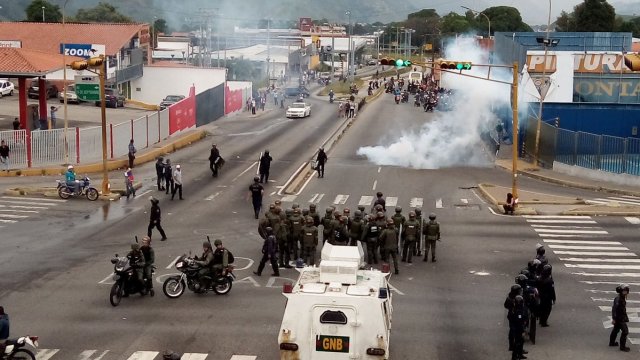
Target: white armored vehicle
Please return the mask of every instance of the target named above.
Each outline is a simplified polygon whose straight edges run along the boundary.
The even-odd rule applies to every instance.
[[[388,283],[389,273],[376,270],[360,270],[364,265],[362,246],[336,246],[326,243],[322,249],[320,267],[308,266],[301,269],[299,278],[295,284],[284,284],[283,293],[287,300],[278,340],[282,360],[303,359],[307,360],[374,359],[389,359],[389,340],[392,317],[392,297]]]

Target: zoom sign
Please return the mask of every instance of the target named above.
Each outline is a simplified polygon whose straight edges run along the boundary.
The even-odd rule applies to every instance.
[[[101,55],[105,55],[105,45],[95,44],[60,44],[60,53],[70,56],[75,56],[84,58],[88,58],[95,57]]]

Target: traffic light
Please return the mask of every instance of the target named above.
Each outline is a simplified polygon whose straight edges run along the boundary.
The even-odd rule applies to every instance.
[[[70,65],[71,69],[81,71],[79,70],[84,70],[88,68],[88,64],[87,61],[81,60],[83,61],[73,61]]]
[[[413,63],[409,60],[398,59],[395,61],[395,65],[398,67],[410,67],[412,64]]]
[[[99,67],[103,65],[104,61],[104,56],[102,55],[98,57],[93,57],[87,60],[89,67]]]
[[[380,60],[380,64],[383,65],[387,65],[399,67],[410,67],[413,63],[409,60],[397,59],[383,58],[381,59]]]
[[[454,70],[470,70],[472,67],[472,63],[468,61],[459,61],[444,60],[440,61],[440,67],[441,69]]]
[[[99,67],[103,65],[104,61],[104,56],[102,55],[98,57],[93,57],[86,60],[82,60],[76,61],[71,62],[69,66],[74,70],[79,70],[77,71],[85,70],[91,67]]]
[[[383,65],[395,65],[395,60],[386,58],[382,58],[381,60],[380,58],[380,64]]]

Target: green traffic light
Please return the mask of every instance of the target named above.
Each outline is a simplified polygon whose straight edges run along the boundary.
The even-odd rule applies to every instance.
[[[412,64],[413,63],[409,60],[405,60],[403,65],[406,67],[410,67]]]
[[[404,65],[404,61],[401,59],[397,59],[396,62],[396,66],[401,67]]]
[[[456,66],[457,70],[462,70],[464,66],[462,63],[457,63]]]

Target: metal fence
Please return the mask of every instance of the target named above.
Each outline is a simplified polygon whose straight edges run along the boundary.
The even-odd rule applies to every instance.
[[[583,132],[576,132],[559,128],[546,123],[542,123],[540,142],[539,147],[540,159],[549,159],[569,165],[573,165],[595,170],[640,176],[640,138],[624,138],[605,135],[599,135]],[[528,127],[527,134],[535,132],[535,128]],[[525,141],[529,142],[530,137],[528,134]],[[530,149],[532,145],[524,147]]]
[[[65,129],[39,130],[31,131],[30,142],[31,154],[28,153],[27,135],[26,130],[8,131],[0,131],[0,139],[4,140],[10,149],[9,169],[17,169],[53,165],[88,163],[94,163],[102,160],[102,128],[98,126],[83,128],[68,128],[65,135]],[[169,137],[169,111],[165,110],[151,115],[117,124],[107,125],[107,158],[112,159],[127,155],[129,141],[133,139],[137,149],[143,149],[151,146]]]

